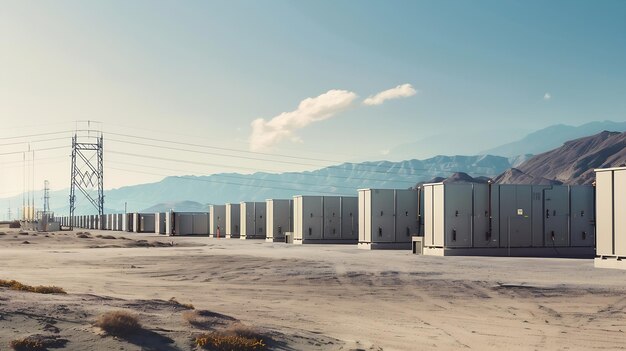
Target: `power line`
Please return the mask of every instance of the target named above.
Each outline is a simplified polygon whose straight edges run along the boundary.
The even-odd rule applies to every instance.
[[[310,158],[295,156],[276,154],[255,152],[198,144],[156,139],[117,133],[107,133],[114,135],[159,142],[162,142],[181,145],[227,151],[234,152],[238,152],[256,155],[260,155],[317,161],[341,163],[338,165],[324,165],[308,163],[290,161],[266,159],[248,156],[215,153],[160,145],[150,144],[124,140],[114,139],[106,139],[110,141],[125,143],[135,145],[166,149],[176,151],[180,151],[203,154],[243,159],[295,165],[308,166],[324,168],[330,168],[348,171],[352,169],[344,166],[349,165],[363,167],[372,167],[376,169],[372,170],[363,170],[367,172],[374,173],[390,174],[388,170],[381,170],[379,165],[375,165],[363,163],[343,162],[334,160]],[[426,168],[404,167],[400,168],[409,171],[431,171],[431,169]],[[481,174],[473,172],[474,175],[494,176],[491,174]]]
[[[70,133],[73,131],[60,131],[56,132],[50,132],[27,135],[17,136],[4,137],[0,137],[0,140],[19,139],[33,137],[39,136],[56,135],[66,133]]]
[[[206,136],[177,133],[171,130],[167,131],[151,129],[147,129],[143,127],[140,128],[136,127],[127,126],[119,124],[110,124],[106,124],[108,125],[121,128],[124,130],[132,129],[137,130],[148,131],[162,134],[171,135],[177,135],[189,138],[204,139],[206,138]],[[341,155],[351,157],[355,157],[355,154],[349,154],[333,152],[333,155]],[[310,150],[302,150],[307,152],[321,154],[326,154],[328,153],[318,151]],[[244,150],[236,150],[242,152],[264,154],[260,152],[255,152]],[[298,156],[284,155],[286,156],[284,157],[301,158]],[[109,134],[113,135],[113,132],[106,132]],[[267,155],[273,155],[272,153]],[[132,135],[129,137],[133,137]]]
[[[51,141],[62,140],[66,140],[69,138],[65,137],[60,137],[58,138],[54,138],[35,140],[24,141],[14,142],[10,143],[0,144],[0,147],[7,146],[16,145],[27,144],[31,143],[31,144],[35,143]]]
[[[221,167],[254,171],[260,171],[259,167],[252,168],[248,167],[234,166],[220,164],[216,164],[193,161],[184,160],[161,157],[136,154],[116,151],[107,150],[106,152],[116,154],[142,158],[181,163],[215,167]],[[333,175],[328,175],[308,173],[298,172],[285,172],[282,174],[292,174],[294,173],[301,176],[306,176],[330,178],[348,179],[357,180],[380,181],[385,181],[381,179],[364,178],[356,177],[352,177]],[[399,180],[396,182],[403,182],[413,184],[416,182],[412,181],[405,181]],[[271,170],[263,170],[269,172],[278,172]]]
[[[19,151],[3,153],[0,153],[0,156],[8,155],[21,154],[25,152],[40,151],[44,151],[60,149],[67,148],[70,146],[60,146],[58,147],[54,147],[38,149],[32,149],[28,151]]]

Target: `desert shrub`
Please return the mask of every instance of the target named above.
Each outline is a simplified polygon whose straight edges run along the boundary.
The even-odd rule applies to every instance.
[[[228,332],[219,331],[212,332],[200,335],[195,338],[195,344],[199,347],[209,350],[226,351],[236,351],[259,350],[263,350],[267,348],[262,339],[258,338],[253,338]]]
[[[25,231],[19,231],[18,234],[21,235],[29,235],[29,233]]]
[[[99,316],[95,324],[95,325],[111,335],[118,336],[123,336],[135,334],[143,329],[139,322],[138,318],[135,314],[125,311],[119,310],[121,311],[109,311]]]
[[[6,233],[4,232],[0,232],[0,236],[6,235]]]
[[[35,340],[27,338],[20,339],[16,339],[11,341],[9,345],[11,348],[17,351],[39,351],[39,350],[43,351],[47,349],[46,345],[40,340]]]
[[[189,303],[182,303],[178,301],[175,297],[171,297],[173,298],[170,298],[169,302],[177,306],[179,306],[190,310],[194,310],[195,308],[193,304]]]
[[[44,351],[50,348],[63,348],[68,341],[59,337],[60,336],[34,334],[24,338],[12,340],[9,344],[11,348],[17,351]]]
[[[100,238],[110,240],[115,239],[117,238],[111,235],[106,235],[102,236],[103,235],[99,236]]]
[[[76,235],[78,238],[91,238],[91,234],[87,232],[80,232],[76,233]]]
[[[13,221],[9,224],[9,228],[15,229],[17,228],[21,228],[20,222],[18,221]]]
[[[4,280],[0,279],[0,287],[4,287],[13,290],[31,292],[35,293],[48,294],[67,294],[62,288],[54,286],[32,286],[24,284],[14,280]]]

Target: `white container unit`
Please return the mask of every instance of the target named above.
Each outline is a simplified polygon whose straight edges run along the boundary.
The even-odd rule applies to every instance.
[[[412,236],[417,234],[419,229],[418,222],[418,194],[417,190],[403,189],[359,189],[358,194],[358,230],[359,234],[358,243],[358,248],[369,249],[411,249]]]
[[[240,212],[240,204],[227,203],[225,212],[226,220],[225,226],[226,228],[226,238],[240,238],[240,227],[241,223]]]
[[[123,231],[123,220],[124,214],[118,214],[116,215],[117,219],[116,230],[119,231]]]
[[[287,199],[268,199],[266,202],[267,217],[266,228],[266,242],[285,242],[285,232],[292,232],[293,222],[293,200]]]
[[[209,216],[210,214],[210,231],[209,235],[212,237],[217,237],[224,238],[226,233],[225,234],[226,218],[226,205],[210,205]]]
[[[593,230],[594,217],[593,202],[594,189],[590,186],[503,185],[452,183],[423,184],[424,202],[424,254],[429,255],[555,256],[572,257],[585,257],[593,254],[594,237]]]
[[[210,229],[210,217],[208,212],[174,212],[171,216],[173,219],[173,226],[171,235],[209,235]]]
[[[294,226],[293,230],[294,234],[294,244],[318,243],[337,244],[356,244],[358,240],[358,197],[326,196],[294,196],[293,210]]]
[[[240,219],[241,223],[240,228],[241,228],[240,239],[266,239],[266,202],[240,202]]]
[[[155,213],[155,233],[164,235],[167,231],[166,224],[166,220],[165,220],[167,213],[163,212],[159,212]]]
[[[596,200],[597,212],[596,233],[597,237],[595,267],[600,268],[626,269],[626,171],[626,167],[620,167],[618,168],[596,169]]]

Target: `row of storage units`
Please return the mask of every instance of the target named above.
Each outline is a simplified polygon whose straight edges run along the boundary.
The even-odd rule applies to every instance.
[[[77,216],[74,226],[91,229],[99,228],[142,233],[157,233],[165,235],[202,235],[221,238],[262,239],[271,242],[291,241],[295,244],[354,244],[363,249],[410,249],[413,243],[419,243],[419,252],[428,255],[458,255],[594,257],[596,240],[595,221],[595,189],[591,186],[569,186],[432,183],[416,189],[360,189],[357,197],[341,196],[296,196],[292,199],[271,199],[264,202],[242,202],[238,204],[211,205],[208,212],[178,212],[114,214],[103,216]],[[599,262],[621,261],[621,255],[626,255],[626,245],[614,236],[598,244]],[[617,216],[611,216],[611,225],[597,228],[613,228],[615,233],[626,229],[626,221]],[[611,188],[603,187],[596,196],[625,190],[612,179]],[[606,172],[626,184],[626,170],[618,174],[616,170]],[[599,176],[598,184],[609,177]]]

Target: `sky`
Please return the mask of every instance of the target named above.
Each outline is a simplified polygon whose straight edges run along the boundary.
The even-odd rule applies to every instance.
[[[25,183],[39,190],[47,178],[53,190],[69,187],[70,137],[78,121],[91,120],[105,135],[105,188],[156,181],[168,175],[266,171],[277,172],[313,169],[338,162],[393,159],[392,150],[399,145],[442,136],[452,139],[448,148],[457,154],[471,154],[520,138],[529,132],[557,123],[576,125],[599,120],[625,121],[626,105],[626,1],[449,1],[134,1],[0,0],[0,198],[22,192]],[[443,152],[425,142],[415,153],[416,158],[432,157]],[[23,171],[27,141],[35,152],[34,170]]]

